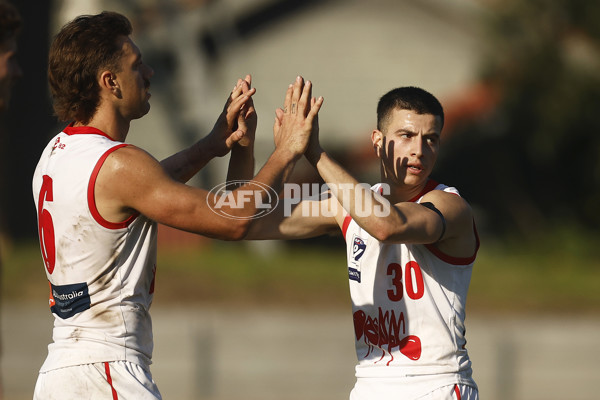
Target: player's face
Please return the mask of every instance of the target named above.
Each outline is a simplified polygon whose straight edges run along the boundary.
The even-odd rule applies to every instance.
[[[0,111],[6,109],[10,100],[12,87],[18,78],[22,77],[22,72],[16,59],[17,44],[15,39],[11,38],[0,44]]]
[[[139,49],[129,37],[122,37],[122,47],[123,55],[121,59],[120,71],[116,73],[117,79],[120,85],[121,99],[120,105],[122,114],[130,119],[140,118],[148,112],[150,108],[149,100],[151,96],[149,91],[150,83],[150,78],[153,76],[154,72],[149,66],[143,63],[141,53]]]
[[[419,114],[411,110],[394,109],[382,131],[373,131],[373,142],[381,160],[383,179],[388,182],[397,185],[405,185],[410,187],[424,185],[432,171],[437,159],[442,125],[441,118],[430,114]]]

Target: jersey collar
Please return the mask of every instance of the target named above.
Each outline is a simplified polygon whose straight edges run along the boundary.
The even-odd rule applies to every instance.
[[[417,201],[423,196],[429,192],[435,189],[439,184],[438,182],[432,179],[429,179],[426,184],[422,191],[416,196],[409,200],[409,202],[415,202]]]
[[[113,141],[116,141],[108,135],[99,129],[89,126],[79,126],[75,127],[73,121],[67,126],[62,131],[68,135],[87,134],[93,134],[102,136],[107,138]]]

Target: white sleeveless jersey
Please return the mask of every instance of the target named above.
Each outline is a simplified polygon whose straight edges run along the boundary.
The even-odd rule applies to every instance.
[[[94,195],[95,181],[99,170],[108,155],[126,144],[114,141],[96,128],[69,126],[51,140],[44,150],[33,176],[33,195],[38,214],[38,227],[43,261],[50,286],[50,306],[55,318],[52,343],[48,346],[49,352],[41,371],[81,364],[122,360],[149,366],[153,348],[152,326],[149,310],[153,296],[156,265],[156,223],[140,215],[135,215],[121,223],[112,223],[103,219],[96,209]]]
[[[382,382],[394,382],[388,391],[391,398],[415,398],[442,386],[458,383],[477,387],[471,376],[471,365],[465,345],[465,305],[475,254],[470,258],[455,258],[445,255],[432,245],[399,244],[383,244],[364,231],[348,214],[342,226],[347,245],[347,256],[358,362],[355,375],[359,378],[384,378]],[[456,190],[429,180],[427,187],[414,201],[419,202],[424,194],[433,189],[459,194]],[[356,387],[353,398],[371,398],[360,396]],[[380,185],[376,185],[371,189],[379,191]]]

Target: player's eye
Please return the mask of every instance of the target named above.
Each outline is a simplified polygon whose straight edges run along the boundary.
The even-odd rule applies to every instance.
[[[433,145],[437,143],[438,143],[439,139],[437,136],[428,136],[426,139],[428,143],[429,144]]]

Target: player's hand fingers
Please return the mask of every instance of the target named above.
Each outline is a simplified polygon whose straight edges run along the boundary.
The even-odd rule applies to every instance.
[[[311,124],[314,122],[318,121],[318,113],[324,101],[324,99],[321,95],[317,100],[313,98],[314,102],[311,107],[306,118],[306,123]]]
[[[310,101],[312,92],[312,85],[311,81],[306,81],[303,87],[298,103],[298,113],[301,115],[306,116],[309,110],[308,105]]]
[[[253,87],[252,86],[252,78],[250,74],[247,74],[244,79],[247,83],[249,88]]]
[[[298,76],[295,81],[293,85],[292,97],[291,100],[290,113],[292,114],[296,114],[299,101],[300,98],[303,90],[304,85],[304,81],[302,77]]]
[[[245,93],[239,96],[234,99],[232,99],[226,110],[227,113],[239,113],[242,108],[245,104],[249,102],[252,97],[256,92],[256,89],[252,88]]]
[[[234,145],[242,140],[245,136],[245,132],[241,130],[236,130],[225,140],[225,144],[228,149],[231,149]]]
[[[291,83],[286,91],[286,93],[284,99],[284,103],[282,111],[285,114],[289,113],[290,109],[291,101],[293,90],[293,86]]]
[[[226,111],[232,102],[234,100],[239,97],[242,93],[242,89],[241,84],[242,80],[238,79],[232,90],[227,98],[225,103],[223,107],[223,111]]]
[[[284,110],[280,108],[279,108],[275,110],[275,114],[273,130],[274,136],[277,139],[282,123],[282,120],[284,116]]]
[[[275,117],[279,124],[281,125],[283,117],[284,117],[284,110],[280,108],[279,108],[275,110]]]

